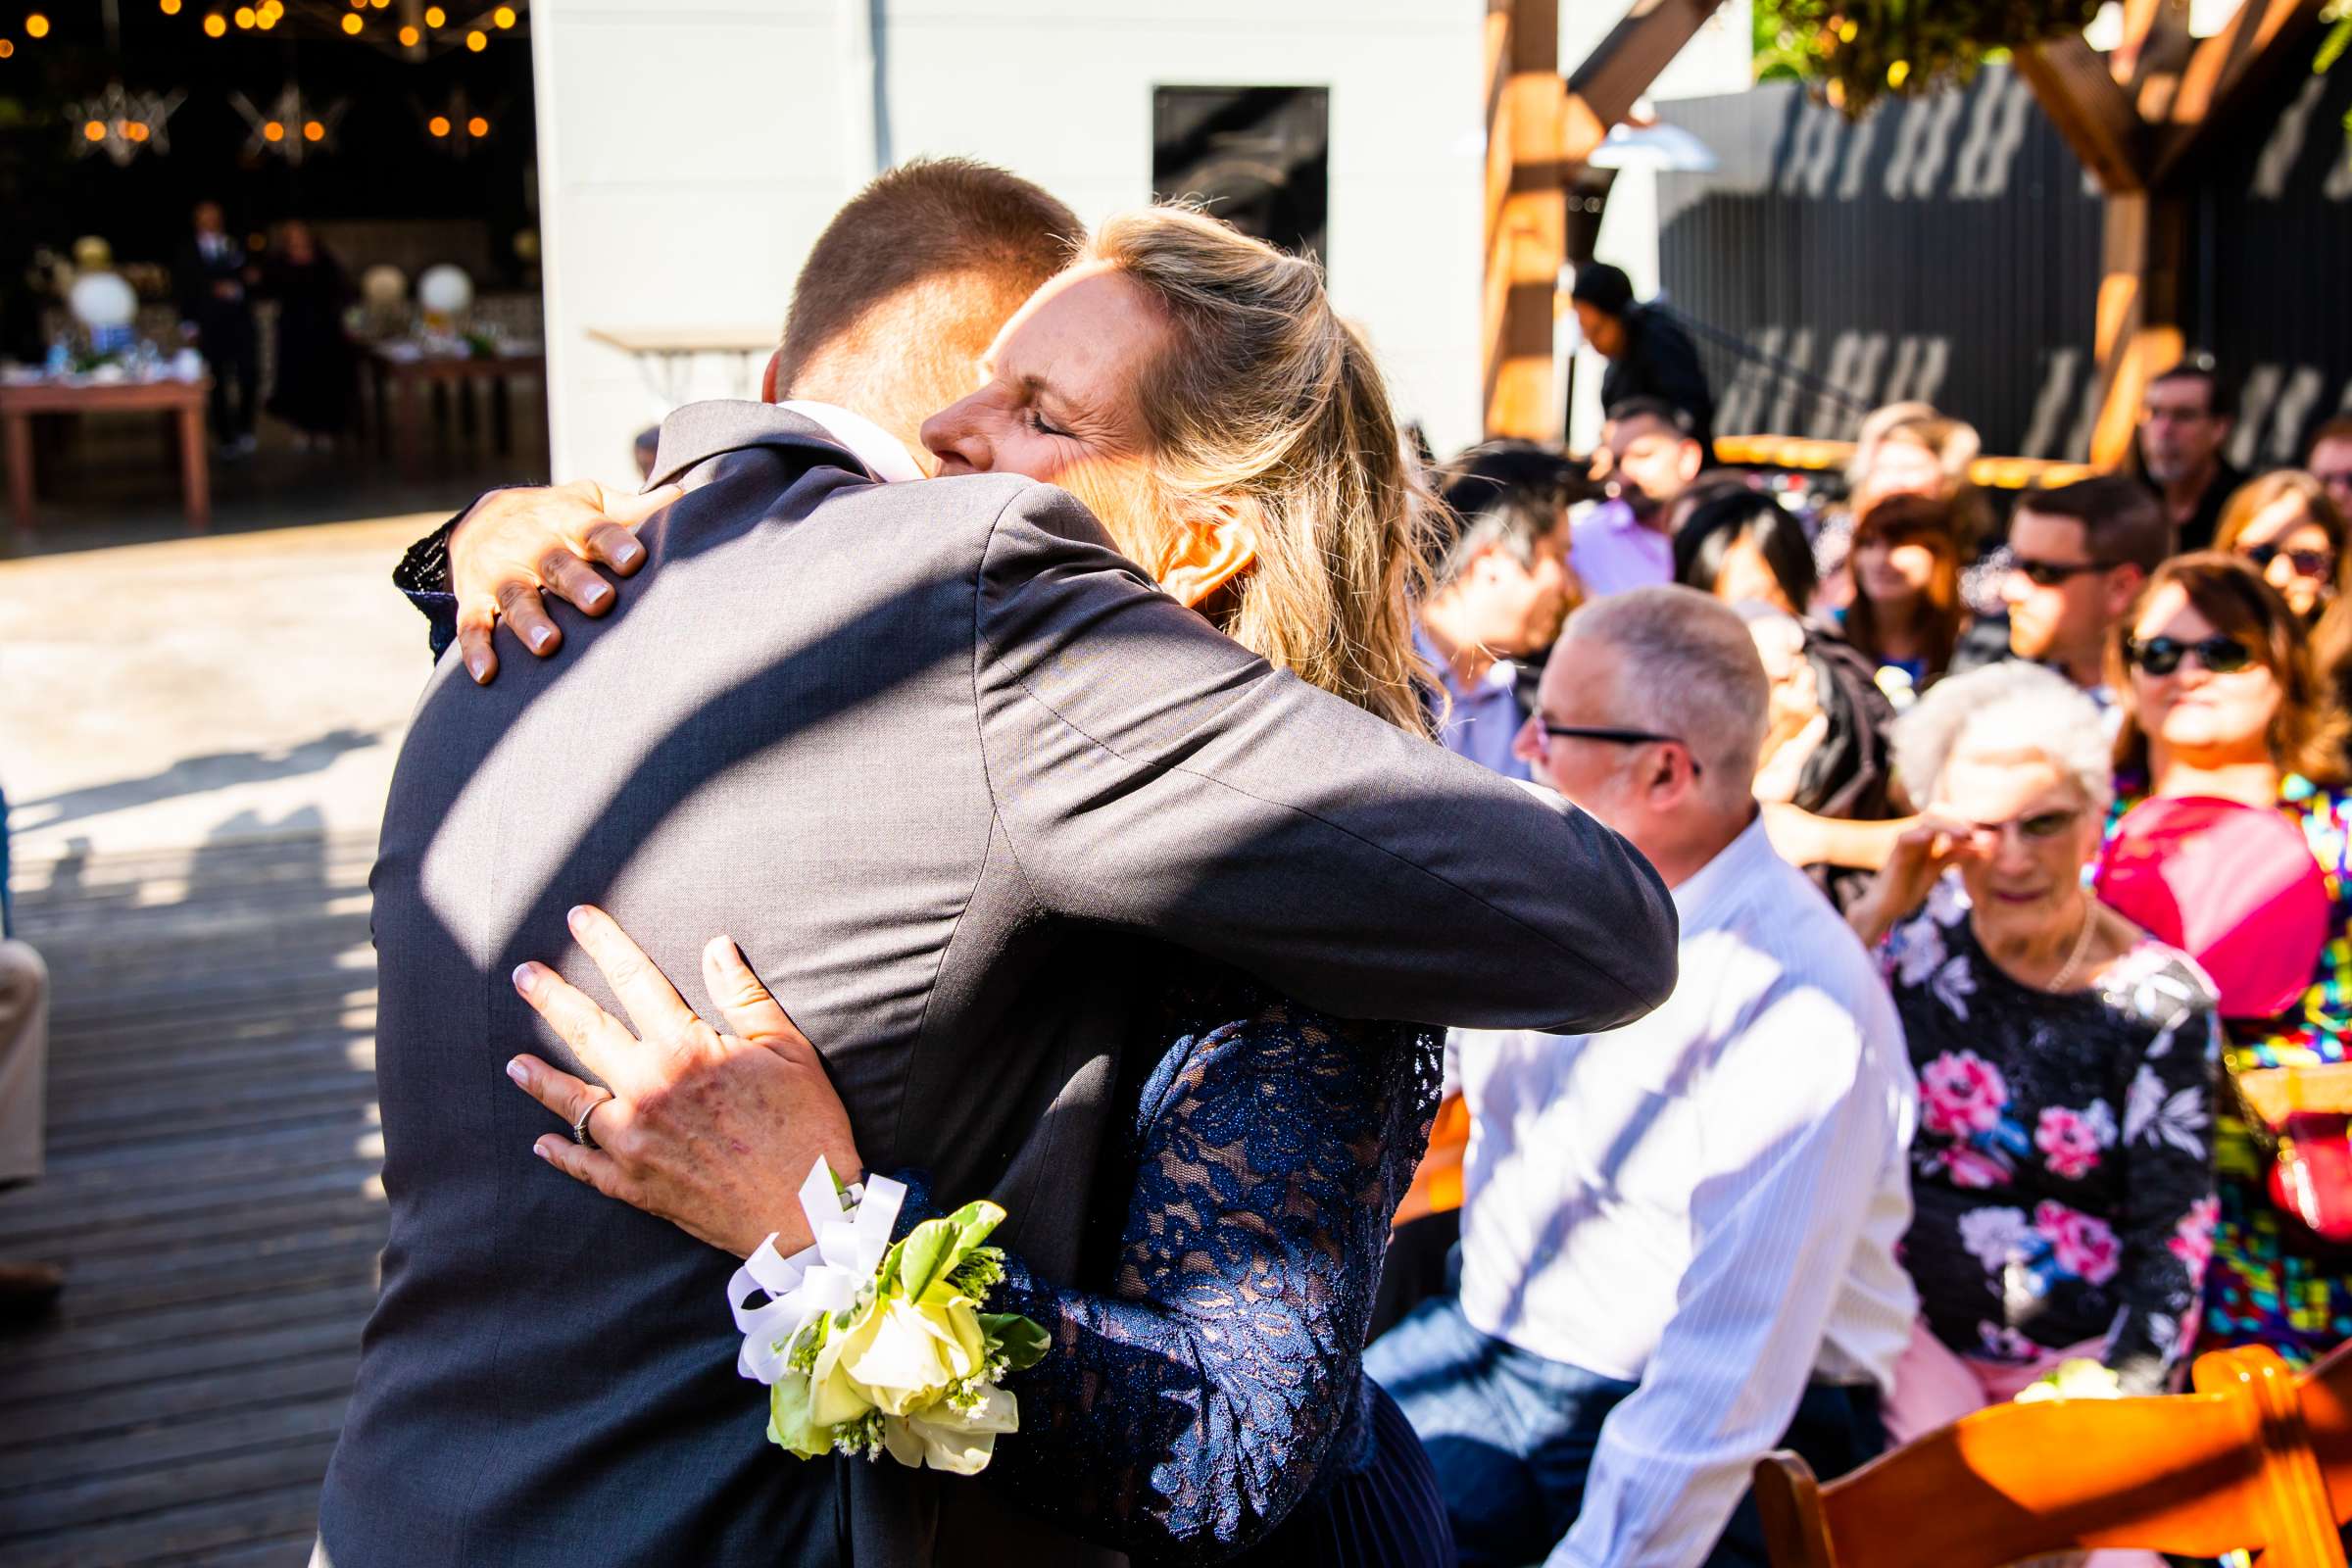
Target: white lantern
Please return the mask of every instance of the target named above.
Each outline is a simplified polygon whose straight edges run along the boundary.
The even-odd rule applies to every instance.
[[[399,268],[386,264],[379,264],[366,269],[362,278],[362,293],[364,301],[371,310],[384,311],[397,309],[406,298],[408,287],[406,275]]]
[[[463,315],[472,303],[473,287],[467,275],[456,266],[444,264],[429,269],[422,273],[417,284],[417,301],[427,313],[453,318]]]
[[[134,290],[121,275],[111,272],[91,272],[78,277],[70,288],[69,306],[74,318],[92,332],[128,327],[134,319],[137,302]]]

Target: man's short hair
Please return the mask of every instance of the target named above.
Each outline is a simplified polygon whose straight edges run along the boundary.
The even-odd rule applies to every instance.
[[[1559,449],[1524,440],[1495,440],[1466,449],[1437,474],[1440,511],[1434,584],[1440,591],[1453,584],[1476,557],[1491,547],[1500,547],[1523,566],[1533,567],[1540,543],[1561,525],[1561,508],[1590,489],[1581,470]]]
[[[2147,486],[2125,474],[2101,474],[2055,486],[2033,485],[2020,495],[2015,508],[2042,515],[2079,521],[2084,530],[2086,552],[2092,560],[2111,564],[2136,564],[2149,573],[2176,551],[2176,531],[2154,493]]]
[[[1570,290],[1572,301],[1590,304],[1609,316],[1623,316],[1633,303],[1634,291],[1630,277],[1624,270],[1612,265],[1591,260],[1578,268]]]
[[[1594,639],[1618,651],[1616,708],[1621,720],[1681,738],[1708,772],[1704,784],[1711,800],[1726,806],[1746,798],[1759,759],[1768,721],[1769,683],[1752,637],[1737,612],[1712,597],[1682,586],[1652,586],[1607,595],[1575,611],[1562,637]]]
[[[932,381],[968,390],[970,369],[1003,324],[1037,288],[1069,264],[1084,230],[1071,211],[1036,184],[995,167],[961,158],[910,161],[881,174],[840,210],[813,245],[796,279],[778,366],[778,386],[792,389],[821,364],[831,376],[841,365],[867,365],[875,375],[893,375],[904,384]],[[895,363],[911,353],[938,363],[909,366]]]
[[[2184,356],[2180,362],[2150,379],[2150,387],[2173,381],[2191,380],[2201,382],[2207,389],[2207,407],[2210,414],[2220,417],[2234,417],[2236,411],[2234,388],[2221,376],[2216,360],[2209,354],[2199,351]]]
[[[1643,395],[1621,400],[1607,409],[1605,418],[1614,425],[1631,420],[1646,418],[1661,422],[1685,439],[1695,439],[1694,422],[1690,413],[1658,397]]]
[[[2352,415],[2332,416],[2322,423],[2313,433],[2305,448],[2306,466],[2322,444],[2334,441],[2352,442]]]

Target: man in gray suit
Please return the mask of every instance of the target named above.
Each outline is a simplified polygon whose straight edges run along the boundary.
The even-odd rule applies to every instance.
[[[781,359],[800,403],[698,405],[666,421],[656,474],[686,489],[642,534],[649,571],[606,619],[559,614],[572,651],[477,691],[444,659],[422,697],[393,783],[373,884],[381,976],[378,1063],[392,1225],[352,1405],[322,1496],[319,1560],[335,1564],[885,1563],[1097,1560],[1080,1543],[997,1507],[987,1487],[886,1466],[800,1463],[764,1443],[764,1391],[737,1376],[724,1290],[735,1260],[526,1156],[546,1118],[502,1076],[518,1050],[579,1068],[507,982],[519,960],[562,954],[564,978],[616,1004],[565,936],[564,911],[582,902],[609,908],[666,973],[688,975],[708,935],[729,931],[822,1052],[873,1167],[927,1166],[946,1200],[992,1194],[1011,1211],[1007,1240],[1050,1276],[1080,1273],[1097,1168],[1114,1113],[1133,975],[1157,940],[1237,964],[1312,1005],[1351,1015],[1554,1029],[1598,1029],[1643,1013],[1673,986],[1674,914],[1648,865],[1608,831],[1268,666],[1153,589],[1066,494],[1008,475],[878,485],[887,441],[969,384],[956,345],[982,344],[1056,260],[1069,216],[1033,187],[977,166],[927,166],[888,175],[848,208],[811,254],[804,279],[862,280],[852,314],[795,306]]]

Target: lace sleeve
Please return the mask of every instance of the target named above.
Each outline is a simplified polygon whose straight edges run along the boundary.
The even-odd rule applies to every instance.
[[[1311,1491],[1342,1435],[1360,1436],[1361,1353],[1390,1224],[1429,1133],[1442,1037],[1406,1026],[1344,1022],[1273,1000],[1251,1016],[1177,1043],[1145,1091],[1138,1174],[1110,1295],[1051,1288],[1012,1258],[997,1308],[1024,1312],[1049,1330],[1054,1348],[1040,1364],[1006,1381],[1021,1401],[1021,1434],[1001,1445],[987,1476],[1026,1507],[1101,1544],[1169,1561],[1213,1561],[1263,1538]]]
[[[456,636],[457,600],[452,590],[447,547],[450,537],[470,509],[470,505],[439,528],[412,545],[394,570],[392,582],[427,619],[430,651],[436,662]]]

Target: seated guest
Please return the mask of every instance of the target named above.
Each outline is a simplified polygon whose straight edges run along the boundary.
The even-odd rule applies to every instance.
[[[2227,500],[2248,477],[2225,456],[2236,413],[2232,387],[2220,374],[2210,355],[2194,352],[2151,380],[2143,393],[2131,463],[2173,525],[2181,551],[2198,551],[2214,546],[2221,512]]]
[[[2346,556],[2346,517],[2315,475],[2298,470],[2281,469],[2263,474],[2239,487],[2222,511],[2214,548],[2246,558],[2307,625],[2315,625],[2338,594],[2344,572],[2352,565]]]
[[[1894,727],[1899,770],[1926,808],[1848,917],[1859,935],[1880,949],[1921,1091],[1922,1124],[1910,1154],[1915,1216],[1902,1254],[1923,1301],[1922,1331],[1897,1377],[1888,1432],[1899,1443],[2016,1393],[2067,1358],[2099,1361],[2128,1395],[2167,1392],[2194,1332],[2194,1310],[2215,1213],[2213,1163],[2206,1131],[2219,1030],[2211,987],[2193,962],[2099,903],[2083,883],[2111,798],[2108,746],[2091,701],[2052,672],[2008,662],[1952,678],[1925,696]]]
[[[12,936],[5,796],[0,796],[0,1190],[37,1179],[43,1171],[48,974],[36,950]],[[40,1261],[0,1259],[0,1322],[19,1320],[44,1310],[57,1297],[64,1277],[56,1264]]]
[[[2352,415],[2328,419],[2315,432],[2306,455],[2305,469],[2321,482],[2340,514],[2352,518]]]
[[[1860,518],[1853,544],[1853,598],[1838,619],[1841,632],[1852,646],[1877,665],[1880,683],[1899,710],[1946,672],[1970,614],[1960,593],[1960,575],[1976,542],[1965,534],[1960,513],[1951,502],[1916,494],[1897,494],[1876,502]]]
[[[1468,450],[1439,476],[1444,507],[1439,525],[1448,533],[1433,573],[1434,586],[1421,605],[1415,638],[1423,657],[1443,682],[1448,702],[1441,737],[1448,749],[1514,778],[1532,776],[1512,749],[1525,715],[1515,692],[1515,660],[1549,649],[1571,605],[1574,583],[1568,565],[1567,501],[1581,483],[1575,467],[1560,452],[1529,442],[1496,441]]]
[[[1699,475],[1703,450],[1691,432],[1687,416],[1660,401],[1644,398],[1617,405],[1609,410],[1608,470],[1617,495],[1578,518],[1572,536],[1570,562],[1587,594],[1595,598],[1639,587],[1668,584],[1674,577],[1673,546],[1668,521],[1674,501]]]
[[[2352,991],[2344,980],[2345,952],[2352,943],[2352,797],[2340,785],[2340,723],[2328,710],[2310,664],[2301,623],[2278,594],[2239,557],[2211,552],[2180,557],[2157,569],[2115,636],[2112,650],[2123,720],[2117,751],[2119,808],[2153,796],[2208,798],[2279,810],[2303,833],[2333,903],[2308,993],[2275,1018],[2226,1020],[2225,1082],[2214,1125],[2219,1215],[2204,1298],[2202,1333],[2212,1346],[2265,1344],[2292,1360],[2307,1362],[2352,1335],[2352,1250],[2321,1236],[2274,1200],[2270,1180],[2276,1137],[2248,1114],[2241,1082],[2266,1070],[2341,1063],[2352,1032]]]
[[[1672,889],[1681,919],[1679,983],[1661,1007],[1634,1025],[1595,1035],[1458,1034],[1454,1042],[1474,1125],[1466,1160],[1460,1297],[1427,1303],[1370,1348],[1366,1364],[1395,1395],[1431,1452],[1464,1565],[1764,1563],[1762,1535],[1745,1494],[1751,1465],[1771,1447],[1794,1447],[1827,1479],[1880,1451],[1879,1398],[1910,1335],[1918,1303],[1893,1252],[1910,1216],[1903,1157],[1916,1106],[1888,993],[1859,942],[1802,876],[1772,854],[1747,790],[1766,726],[1766,681],[1750,635],[1731,610],[1688,589],[1665,586],[1595,601],[1571,616],[1524,736],[1526,754],[1565,795],[1642,849]]]
[[[1807,611],[1817,584],[1813,555],[1801,523],[1767,493],[1740,487],[1717,490],[1711,485],[1709,494],[1688,510],[1678,506],[1673,543],[1675,581],[1731,604],[1753,601],[1800,617]]]
[[[1770,683],[1768,728],[1752,789],[1757,802],[1833,821],[1883,822],[1905,815],[1908,808],[1895,779],[1888,735],[1895,716],[1891,703],[1875,682],[1872,664],[1836,635],[1752,601],[1736,607],[1749,627]],[[1813,861],[1803,869],[1841,908],[1867,885],[1867,873]]]

